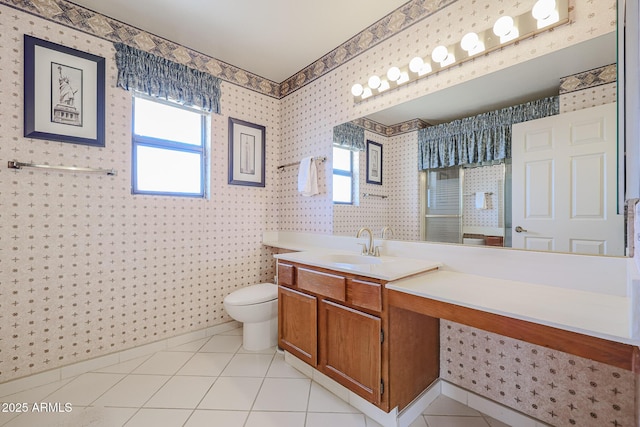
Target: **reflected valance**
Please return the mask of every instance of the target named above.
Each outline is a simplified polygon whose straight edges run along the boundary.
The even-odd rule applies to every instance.
[[[116,63],[118,70],[117,85],[127,90],[135,90],[156,97],[173,100],[182,104],[201,108],[206,111],[220,113],[220,80],[212,75],[166,59],[121,43],[115,43],[116,53]]]
[[[348,122],[334,127],[333,132],[334,132],[333,141],[334,145],[349,149],[355,151],[365,151],[365,129],[352,123]]]
[[[419,160],[419,169],[430,169],[503,160],[511,157],[511,128],[513,124],[559,114],[559,97],[550,97],[485,113],[418,130]]]

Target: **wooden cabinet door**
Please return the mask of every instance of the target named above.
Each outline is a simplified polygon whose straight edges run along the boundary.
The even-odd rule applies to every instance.
[[[318,366],[319,370],[360,396],[377,405],[381,402],[381,319],[371,315],[322,299],[319,303],[319,340],[320,356]]]
[[[283,349],[288,351],[300,359],[315,367],[317,364],[317,298],[309,295],[279,286],[278,305],[279,320],[278,325],[278,345]]]

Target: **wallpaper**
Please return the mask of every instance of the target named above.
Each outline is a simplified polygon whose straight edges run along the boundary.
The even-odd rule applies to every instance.
[[[115,52],[111,43],[10,8],[0,6],[2,74],[0,84],[0,221],[0,382],[230,321],[222,306],[223,297],[233,290],[254,283],[273,280],[275,265],[270,251],[260,245],[262,232],[278,228],[278,185],[276,167],[268,167],[265,189],[227,185],[228,144],[227,135],[228,116],[267,126],[267,164],[273,166],[277,160],[280,123],[277,100],[235,85],[222,83],[224,115],[211,116],[211,199],[200,199],[131,195],[131,94],[115,86]],[[24,33],[106,57],[106,146],[101,148],[22,138],[23,37]],[[4,166],[11,160],[57,165],[117,169],[118,176],[46,171],[33,169],[11,170]]]
[[[346,222],[335,221],[331,193],[331,127],[561,48],[615,30],[615,1],[572,0],[572,23],[356,105],[350,95],[350,85],[386,71],[388,65],[407,63],[414,55],[425,55],[437,44],[458,40],[469,28],[483,28],[500,13],[518,14],[535,1],[503,0],[498,11],[490,0],[414,1],[406,8],[385,18],[355,38],[331,53],[334,62],[317,62],[280,86],[209,58],[198,56],[189,50],[102,17],[89,14],[62,0],[1,0],[0,12],[2,72],[0,82],[0,165],[13,160],[117,169],[116,177],[0,168],[0,378],[2,382],[228,321],[221,300],[234,289],[274,278],[272,252],[260,244],[262,231],[354,232]],[[115,87],[113,37],[135,41],[136,45],[223,76],[222,115],[211,116],[211,199],[189,199],[130,195],[131,94]],[[25,33],[107,58],[107,143],[104,149],[22,138],[22,40]],[[405,216],[386,213],[385,206],[401,206],[410,214],[419,212],[414,200],[402,198],[395,181],[417,193],[420,179],[407,153],[416,152],[415,132],[388,136],[368,131],[367,137],[384,144],[383,186],[372,186],[390,198],[370,200],[369,212],[385,211],[385,220],[369,225],[369,218],[349,211],[364,226],[391,226],[397,238],[417,233],[415,225],[405,223]],[[265,189],[227,185],[227,121],[230,116],[267,127],[267,172]],[[611,405],[593,412],[608,422],[629,423],[628,406],[604,398],[614,389],[625,391],[628,379],[601,368],[593,398]],[[319,167],[319,196],[303,197],[296,192],[296,167],[277,171],[278,165],[296,162],[308,155],[328,157]],[[582,408],[569,394],[558,395],[551,410],[563,418],[547,415],[549,406],[539,405],[537,411],[494,397],[498,401],[555,425],[572,425],[566,408],[572,405]],[[611,95],[616,83],[610,83],[567,94],[564,100],[567,110]],[[473,379],[475,364],[457,368],[455,374]],[[570,371],[586,378],[591,368],[580,361]],[[537,368],[524,362],[521,373],[530,377]],[[467,356],[479,358],[484,349],[465,349]],[[499,377],[492,376],[488,387],[498,389]],[[475,384],[459,380],[460,385],[473,391]],[[567,355],[554,354],[558,359],[569,360]]]

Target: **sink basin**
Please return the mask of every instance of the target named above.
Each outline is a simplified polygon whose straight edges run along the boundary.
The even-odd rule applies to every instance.
[[[361,255],[349,254],[329,254],[321,257],[323,261],[335,263],[348,264],[380,264],[383,262],[381,258],[377,257]]]

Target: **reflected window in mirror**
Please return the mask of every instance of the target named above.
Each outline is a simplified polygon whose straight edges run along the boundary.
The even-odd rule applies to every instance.
[[[333,149],[333,202],[337,204],[353,204],[356,181],[354,178],[354,165],[357,161],[358,153],[347,149],[334,146]]]

